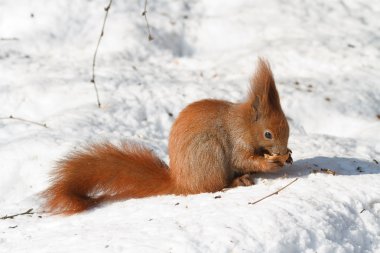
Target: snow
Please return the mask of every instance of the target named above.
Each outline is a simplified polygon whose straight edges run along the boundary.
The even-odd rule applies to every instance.
[[[96,77],[102,108],[97,108],[94,90],[90,82],[92,58],[108,1],[95,1],[0,0],[0,117],[14,116],[48,124],[48,128],[9,119],[0,119],[0,216],[20,213],[32,208],[37,212],[41,212],[38,193],[48,186],[48,175],[57,161],[70,151],[87,144],[109,140],[115,143],[130,140],[146,144],[167,162],[167,141],[171,125],[178,114],[188,103],[205,98],[216,98],[239,102],[245,97],[249,78],[259,56],[268,58],[272,65],[285,112],[291,127],[290,145],[295,163],[274,174],[258,174],[254,186],[231,189],[227,191],[189,196],[162,196],[143,199],[133,199],[108,205],[74,216],[64,217],[38,213],[0,220],[0,252],[320,252],[380,252],[380,164],[380,137],[380,2],[359,0],[323,1],[250,1],[246,0],[148,1],[148,17],[154,39],[149,43],[144,19],[141,15],[145,1],[113,1],[97,60]],[[254,205],[247,204],[278,190],[296,178],[300,179],[279,193]],[[312,173],[322,168],[334,170],[338,174]]]

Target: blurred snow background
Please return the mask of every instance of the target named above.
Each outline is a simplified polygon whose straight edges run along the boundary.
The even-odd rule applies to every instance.
[[[257,1],[240,0],[230,1],[204,0],[180,1],[159,0],[148,2],[148,17],[154,40],[149,42],[144,18],[140,15],[144,8],[144,1],[113,1],[98,54],[96,73],[102,108],[97,108],[95,93],[90,82],[92,59],[108,1],[0,0],[0,118],[16,116],[48,124],[48,128],[8,119],[0,119],[0,216],[23,212],[31,208],[39,210],[40,201],[36,194],[48,186],[48,175],[56,161],[72,150],[91,142],[131,140],[145,143],[168,162],[167,141],[171,125],[178,114],[188,103],[205,98],[219,98],[237,102],[244,98],[258,56],[266,57],[271,63],[283,104],[291,126],[290,147],[293,151],[294,164],[275,174],[257,176],[257,184],[251,187],[233,189],[226,192],[188,196],[165,196],[119,202],[82,214],[66,218],[37,214],[0,221],[0,252],[331,252],[380,252],[380,156],[380,2],[355,0],[317,1],[283,0]],[[297,176],[298,181],[279,194],[255,205],[247,204],[283,187]],[[337,172],[337,176],[312,172],[326,167]]]

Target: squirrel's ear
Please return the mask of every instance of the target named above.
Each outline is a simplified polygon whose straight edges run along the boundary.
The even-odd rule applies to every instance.
[[[264,114],[270,111],[281,110],[280,99],[276,88],[275,83],[271,69],[269,63],[261,58],[259,58],[257,70],[251,79],[249,95],[247,102],[251,104],[254,109],[260,114]]]
[[[254,121],[257,121],[258,120],[260,115],[259,116],[260,108],[260,98],[258,96],[254,96],[251,101],[249,101],[251,107],[253,111],[255,116],[254,117]]]

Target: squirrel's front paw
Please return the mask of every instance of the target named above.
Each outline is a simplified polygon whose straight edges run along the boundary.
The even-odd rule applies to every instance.
[[[277,171],[282,167],[286,164],[285,163],[282,159],[278,159],[274,157],[269,158],[271,159],[265,158],[261,158],[259,164],[259,171],[257,172],[273,172]]]
[[[264,161],[265,162],[261,161],[263,165],[264,162],[264,166],[262,166],[265,172],[266,171],[275,171],[282,167],[287,163],[291,164],[293,161],[293,160],[291,156],[292,151],[289,148],[287,154],[281,155],[276,154],[272,155],[268,154],[264,154]]]
[[[269,172],[276,171],[283,167],[285,165],[282,161],[278,160],[268,160],[270,161],[266,161],[265,170],[266,168],[265,173],[266,171]]]

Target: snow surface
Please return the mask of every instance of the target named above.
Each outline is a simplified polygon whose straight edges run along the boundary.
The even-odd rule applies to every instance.
[[[256,175],[256,185],[232,189],[225,192],[187,196],[164,196],[118,202],[81,214],[69,217],[51,216],[41,213],[0,220],[0,252],[319,252],[380,252],[380,165],[373,160],[380,160],[380,2],[360,0],[309,1],[293,0],[250,1],[246,0],[223,1],[211,0],[183,1],[158,0],[148,2],[148,17],[155,40],[149,43],[142,13],[144,1],[113,1],[104,37],[99,49],[96,72],[102,108],[97,108],[95,93],[90,82],[92,58],[108,1],[22,0],[0,0],[0,117],[16,116],[48,124],[48,128],[9,119],[0,119],[0,216],[24,212],[30,208],[40,212],[41,200],[36,195],[48,186],[48,175],[56,161],[72,150],[91,142],[131,140],[145,143],[168,162],[167,141],[171,125],[176,116],[188,103],[205,98],[215,98],[239,101],[245,97],[249,79],[259,55],[268,58],[275,74],[284,109],[291,126],[290,147],[293,151],[294,164],[277,173]],[[280,193],[254,205],[248,204],[282,187],[296,178],[300,178]],[[312,172],[321,168],[335,170],[337,175]]]

